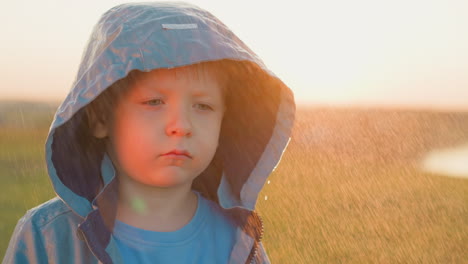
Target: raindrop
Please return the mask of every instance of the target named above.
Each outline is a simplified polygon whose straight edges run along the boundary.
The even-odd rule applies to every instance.
[[[270,180],[268,180],[267,184],[270,184]]]
[[[265,200],[269,199],[268,198],[268,196],[265,196]]]

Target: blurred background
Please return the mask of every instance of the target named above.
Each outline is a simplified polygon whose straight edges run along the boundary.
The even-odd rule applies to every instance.
[[[468,1],[459,0],[329,1],[200,1],[189,1],[213,13],[230,28],[263,59],[267,66],[294,91],[298,105],[296,122],[291,141],[279,165],[262,191],[257,207],[265,222],[264,244],[272,263],[391,263],[396,262],[463,263],[468,257],[468,82]],[[0,179],[4,188],[0,195],[0,258],[2,258],[16,223],[25,211],[55,196],[45,169],[44,144],[55,110],[71,88],[83,50],[93,26],[103,12],[123,1],[103,0],[99,1],[20,0],[3,3],[0,11],[2,60],[0,67],[2,82],[0,90]]]

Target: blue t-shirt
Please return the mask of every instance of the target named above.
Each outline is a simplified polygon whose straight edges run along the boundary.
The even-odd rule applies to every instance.
[[[206,264],[213,263],[227,263],[229,259],[231,251],[235,242],[235,227],[231,220],[223,213],[221,208],[215,203],[206,199],[199,193],[195,191],[198,196],[198,205],[195,214],[188,224],[178,230],[171,232],[158,232],[145,230],[128,225],[116,219],[113,235],[125,263],[202,263]]]

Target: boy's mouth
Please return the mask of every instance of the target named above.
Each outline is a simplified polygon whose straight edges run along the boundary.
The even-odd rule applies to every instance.
[[[184,156],[190,158],[192,158],[189,152],[185,150],[181,150],[175,149],[176,150],[171,150],[171,151],[164,154],[162,155],[164,156],[168,155],[179,156]]]

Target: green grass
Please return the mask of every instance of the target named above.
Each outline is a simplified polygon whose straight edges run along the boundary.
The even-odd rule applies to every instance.
[[[409,163],[387,159],[377,159],[373,162],[365,162],[348,155],[344,158],[317,153],[306,144],[292,141],[281,162],[260,194],[257,207],[265,223],[264,245],[272,263],[462,263],[468,259],[466,247],[468,243],[468,180],[422,173]],[[40,115],[36,111],[34,120],[43,120],[32,125],[10,116],[20,113],[23,119],[32,120],[27,111],[21,112],[12,110],[1,112],[9,121],[0,126],[0,179],[3,187],[0,193],[0,255],[2,259],[16,222],[29,209],[55,196],[48,178],[44,158],[44,144],[52,115],[49,110]]]
[[[348,167],[338,164],[324,163],[318,160],[314,162],[308,157],[302,158],[286,152],[285,162],[279,166],[271,178],[271,183],[262,190],[260,198],[268,195],[268,200],[260,199],[258,206],[265,221],[265,246],[273,263],[463,263],[467,258],[466,249],[468,233],[466,224],[468,220],[468,182],[464,179],[457,179],[425,174],[412,169],[396,166],[384,166]]]
[[[44,144],[48,129],[25,129],[0,127],[0,180],[2,183],[2,190],[0,193],[0,256],[2,259],[14,227],[19,218],[29,209],[53,197],[54,193],[47,175],[44,154]]]

